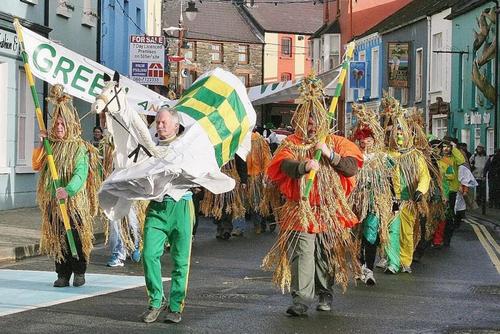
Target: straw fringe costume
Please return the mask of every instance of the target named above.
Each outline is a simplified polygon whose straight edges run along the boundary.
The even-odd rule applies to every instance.
[[[43,148],[34,149],[32,161],[34,170],[40,171],[40,175],[37,190],[37,199],[41,212],[42,223],[41,240],[41,253],[49,255],[55,259],[57,271],[59,278],[69,279],[72,273],[84,275],[93,245],[93,219],[96,215],[98,210],[97,192],[100,186],[100,177],[98,173],[98,150],[81,138],[81,127],[77,112],[73,107],[71,97],[63,93],[63,87],[59,85],[51,86],[49,101],[55,106],[52,115],[53,123],[52,127],[48,132],[48,138],[52,147],[54,160],[60,180],[60,186],[64,188],[68,194],[66,204],[79,258],[78,260],[73,258],[69,249],[62,217],[59,209],[54,186],[47,164],[47,157]],[[65,138],[59,139],[55,133],[55,125],[58,118],[63,120],[66,131]]]
[[[358,122],[353,132],[355,141],[360,141],[368,137],[373,138],[373,146],[369,151],[365,149],[363,166],[359,171],[356,177],[356,186],[349,197],[349,203],[361,224],[360,234],[361,246],[360,257],[364,276],[368,271],[373,272],[377,246],[387,247],[389,237],[389,225],[394,217],[393,211],[392,177],[394,162],[384,151],[384,133],[379,123],[378,117],[373,111],[369,110],[363,105],[353,105],[353,110],[356,115]]]
[[[358,254],[350,229],[358,222],[347,201],[347,195],[354,189],[355,181],[353,176],[362,164],[362,155],[356,145],[345,138],[329,134],[329,119],[322,102],[322,91],[321,82],[313,77],[308,77],[302,82],[300,103],[291,122],[296,129],[294,134],[286,138],[276,152],[267,171],[268,178],[275,184],[286,200],[285,205],[278,210],[278,220],[281,226],[277,241],[263,260],[263,268],[274,271],[273,281],[284,291],[291,289],[294,306],[307,307],[313,300],[316,293],[320,296],[320,300],[331,303],[334,280],[345,289],[347,285],[350,271],[359,271]],[[321,136],[326,136],[326,145],[333,152],[330,159],[321,158],[318,170],[309,199],[303,199],[302,195],[306,186],[305,167],[307,161],[313,158],[316,144]],[[310,116],[316,125],[316,133],[309,137],[307,128]]]
[[[443,156],[439,159],[438,164],[442,176],[444,187],[444,195],[447,200],[447,204],[445,218],[445,222],[440,225],[434,236],[434,244],[439,245],[444,245],[449,246],[454,230],[457,224],[457,217],[455,213],[455,205],[458,191],[461,186],[458,177],[458,170],[459,166],[465,163],[465,158],[458,148],[452,147],[450,156]],[[451,142],[447,144],[451,146]]]
[[[205,217],[213,217],[217,226],[217,238],[229,239],[233,227],[232,222],[239,218],[244,218],[246,210],[244,204],[244,193],[242,185],[247,183],[247,170],[246,163],[238,156],[234,156],[236,157],[221,168],[222,172],[235,180],[236,184],[234,189],[228,192],[220,194],[214,194],[207,190],[205,190],[204,198],[200,204],[200,210]]]
[[[395,196],[400,202],[400,219],[395,219],[390,227],[390,245],[386,249],[388,260],[388,267],[393,272],[398,272],[401,265],[405,271],[411,271],[410,266],[413,260],[414,244],[414,225],[419,214],[427,215],[428,209],[424,196],[429,191],[430,176],[426,160],[422,152],[413,146],[413,136],[403,114],[403,109],[399,106],[399,102],[392,97],[386,96],[382,102],[383,111],[382,115],[388,148],[388,154],[397,162],[393,178]]]
[[[269,218],[272,214],[272,210],[280,205],[280,201],[279,192],[268,184],[265,176],[265,172],[270,162],[272,157],[269,145],[265,140],[258,132],[254,131],[251,138],[251,150],[246,159],[248,176],[247,197],[252,213],[257,214],[256,229],[257,232],[261,232],[261,224],[265,229],[265,220]]]
[[[444,207],[442,183],[442,176],[438,167],[435,155],[428,141],[427,136],[424,130],[424,116],[414,108],[408,112],[406,116],[411,133],[413,137],[414,147],[419,150],[423,154],[430,177],[429,190],[425,197],[427,206],[422,208],[426,211],[421,213],[417,219],[418,223],[414,225],[414,241],[415,249],[414,256],[415,260],[419,260],[427,248],[430,244],[435,231],[440,221],[442,221],[444,216]]]

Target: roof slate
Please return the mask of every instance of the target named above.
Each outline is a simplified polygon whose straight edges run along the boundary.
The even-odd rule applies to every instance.
[[[186,38],[215,41],[258,43],[262,45],[263,41],[259,36],[258,31],[252,29],[235,5],[230,2],[216,2],[204,1],[201,3],[196,0],[197,15],[194,21],[188,21],[185,14],[183,14],[183,26],[188,29]],[[180,0],[168,0],[163,2],[162,9],[163,16],[162,23],[163,28],[173,26],[177,28],[180,16]],[[177,36],[176,32],[173,36]]]
[[[471,2],[469,0],[414,0],[393,14],[358,37],[363,37],[376,32],[383,34],[395,28],[405,26],[421,20],[428,16],[438,13],[459,3]]]
[[[249,13],[261,28],[267,32],[278,32],[304,34],[312,34],[322,26],[323,22],[323,4],[318,1],[316,3],[310,2],[304,3],[304,1],[294,3],[289,0],[276,0],[277,5],[270,3],[255,3],[254,7],[245,6],[244,10]]]

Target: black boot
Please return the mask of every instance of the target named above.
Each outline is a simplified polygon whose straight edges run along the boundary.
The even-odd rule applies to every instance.
[[[58,279],[53,283],[53,287],[68,287],[69,285],[69,279],[65,277],[58,277]]]
[[[73,286],[75,287],[79,287],[84,285],[85,283],[85,275],[83,274],[76,274],[74,275]]]

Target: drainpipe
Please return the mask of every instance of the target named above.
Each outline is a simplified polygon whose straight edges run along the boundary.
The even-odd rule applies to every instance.
[[[431,122],[429,109],[430,103],[430,64],[432,56],[431,49],[431,27],[432,29],[431,20],[431,16],[426,16],[427,22],[427,54],[428,58],[426,62],[426,99],[425,114],[426,132],[429,133],[431,127],[430,124]]]
[[[499,21],[499,14],[500,10],[499,5],[499,0],[493,0],[495,3],[495,13],[496,17],[495,32],[496,39],[495,62],[495,86],[496,92],[494,130],[494,149],[498,149],[500,145],[499,138],[499,133],[498,133],[500,126],[500,98],[499,100],[500,94],[498,93],[499,81],[500,62],[499,51],[499,31],[498,27]]]
[[[103,14],[102,7],[102,0],[97,0],[97,11],[98,15],[97,19],[96,40],[96,61],[97,63],[101,63],[101,26],[102,20],[101,18]],[[100,125],[99,115],[96,114],[95,119],[95,125],[98,126]]]

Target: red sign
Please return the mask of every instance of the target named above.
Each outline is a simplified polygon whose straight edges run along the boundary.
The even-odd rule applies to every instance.
[[[152,63],[149,65],[148,72],[148,76],[151,77],[163,77],[163,69],[162,64],[158,63]]]
[[[181,56],[168,56],[169,61],[172,62],[179,62],[185,60],[185,58]]]

